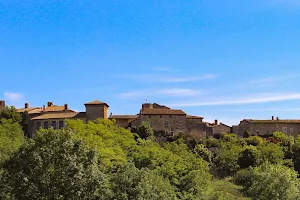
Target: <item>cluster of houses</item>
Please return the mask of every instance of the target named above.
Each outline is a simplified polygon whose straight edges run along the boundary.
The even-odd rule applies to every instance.
[[[84,104],[86,109],[85,112],[77,112],[69,108],[68,104],[60,105],[56,105],[52,102],[47,102],[47,105],[40,107],[31,107],[29,103],[25,103],[23,108],[18,108],[17,112],[22,113],[28,113],[28,121],[27,134],[29,137],[33,137],[36,131],[42,127],[46,129],[51,127],[55,129],[64,128],[66,119],[80,119],[86,123],[100,118],[105,119],[115,120],[116,124],[120,127],[126,128],[139,127],[143,122],[147,122],[153,129],[156,133],[160,133],[162,136],[169,137],[181,134],[188,134],[196,138],[202,138],[208,136],[218,137],[222,134],[227,133],[235,133],[242,137],[246,132],[252,135],[260,135],[271,134],[276,131],[281,131],[289,135],[295,135],[300,133],[300,120],[280,120],[277,116],[276,120],[273,116],[271,120],[263,120],[245,119],[241,121],[239,125],[231,127],[216,120],[213,123],[205,122],[203,117],[189,115],[182,110],[169,108],[169,107],[155,103],[143,103],[139,112],[135,115],[113,115],[112,113],[108,114],[109,105],[107,103],[96,100]],[[5,101],[0,101],[0,110],[5,107]]]

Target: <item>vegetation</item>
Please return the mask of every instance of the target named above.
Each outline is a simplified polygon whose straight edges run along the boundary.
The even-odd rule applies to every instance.
[[[300,199],[300,184],[297,172],[300,170],[300,138],[289,137],[280,132],[276,132],[269,138],[262,139],[258,136],[249,136],[245,139],[232,134],[221,135],[220,139],[206,138],[198,141],[193,138],[181,136],[175,137],[173,141],[162,144],[156,143],[153,131],[149,125],[145,123],[131,131],[116,126],[114,121],[100,119],[86,124],[79,120],[69,120],[64,130],[41,129],[33,139],[25,139],[20,123],[13,112],[8,115],[1,115],[0,126],[0,199],[98,199],[111,200],[116,199],[135,200],[142,199],[146,200],[175,199],[193,200],[258,199]]]

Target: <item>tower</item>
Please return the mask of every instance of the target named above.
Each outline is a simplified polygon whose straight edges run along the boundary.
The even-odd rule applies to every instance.
[[[99,118],[106,119],[108,119],[108,104],[105,103],[97,100],[94,100],[96,101],[90,102],[85,104],[86,110],[86,118],[87,122],[90,121],[95,120]]]
[[[0,110],[5,108],[5,101],[4,100],[0,100]]]

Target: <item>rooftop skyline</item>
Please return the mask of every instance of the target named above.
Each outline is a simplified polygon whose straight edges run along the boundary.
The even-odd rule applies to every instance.
[[[230,125],[238,124],[240,120],[247,118],[258,119],[269,119],[273,116],[283,119],[300,119],[299,65],[300,61],[300,2],[293,0],[256,0],[252,1],[222,0],[217,2],[195,1],[170,1],[166,2],[148,1],[62,1],[43,1],[0,1],[0,99],[4,99],[9,106],[24,107],[24,102],[30,102],[31,106],[41,106],[50,101],[57,105],[68,103],[70,108],[79,111],[84,111],[84,103],[98,99],[109,104],[109,112],[116,114],[137,114],[143,102],[159,103],[175,109],[181,109],[188,114],[204,117],[204,121],[212,122],[216,119]]]

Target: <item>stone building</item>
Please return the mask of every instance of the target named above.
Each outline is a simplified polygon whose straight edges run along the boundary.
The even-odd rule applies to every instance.
[[[5,101],[1,100],[0,103],[0,110],[4,108],[5,108]]]
[[[237,126],[233,126],[233,132],[240,136],[241,138],[247,132],[248,132],[252,135],[270,135],[276,131],[280,131],[288,135],[299,135],[300,133],[300,120],[288,120],[284,119],[284,120],[278,118],[278,116],[275,120],[273,116],[271,120],[267,120],[245,119],[241,121],[239,125]]]
[[[218,120],[215,120],[214,124],[212,124],[213,133],[213,137],[218,138],[223,134],[232,133],[232,129],[231,127],[227,125],[222,123],[218,123]]]
[[[97,101],[90,102],[85,104],[86,112],[76,112],[69,108],[67,103],[61,106],[54,105],[52,102],[47,102],[47,106],[43,106],[42,108],[38,107],[30,107],[28,102],[26,103],[24,108],[18,109],[17,108],[17,112],[21,113],[27,112],[29,117],[28,122],[28,127],[29,137],[34,137],[36,130],[40,129],[41,127],[46,129],[52,127],[56,129],[64,128],[66,119],[79,119],[85,122],[85,123],[91,120],[94,120],[98,118],[102,118],[107,119],[108,106],[106,103],[96,100]]]
[[[180,110],[172,109],[166,106],[160,105],[156,103],[152,104],[150,103],[142,104],[139,114],[135,115],[110,115],[109,119],[114,119],[120,127],[129,128],[135,127],[139,127],[143,122],[147,122],[153,129],[157,135],[170,136],[181,134],[189,134],[195,137],[201,138],[207,136],[212,136],[212,127],[207,122],[203,122],[203,117],[187,115],[184,111]]]

